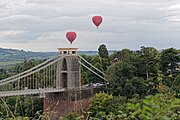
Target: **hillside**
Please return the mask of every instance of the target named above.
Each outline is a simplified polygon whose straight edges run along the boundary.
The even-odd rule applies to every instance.
[[[6,67],[13,66],[13,65],[21,62],[25,60],[36,59],[45,59],[49,58],[58,54],[58,52],[35,52],[20,50],[14,49],[10,49],[0,48],[0,68],[4,68]],[[78,54],[94,55],[98,54],[97,53],[97,51],[78,51]]]
[[[34,52],[28,51],[28,52],[21,50],[10,49],[6,49],[0,48],[0,61],[2,62],[7,61],[5,62],[10,61],[16,61],[23,60],[28,59],[26,60],[31,59],[45,59],[50,57],[51,56],[57,55],[57,52]]]
[[[36,59],[46,59],[50,57],[59,54],[56,52],[35,52],[27,51],[12,49],[8,49],[0,48],[0,67],[6,67],[11,66],[17,63],[19,63],[25,60]]]
[[[46,59],[59,54],[57,53],[59,52],[37,52],[27,51],[14,49],[10,49],[0,48],[0,68],[4,68],[7,67],[12,66],[25,60],[38,59]],[[96,55],[99,53],[96,51],[78,51],[79,56],[81,54],[92,55]],[[109,54],[111,54],[115,51],[113,50],[111,50],[110,49]]]

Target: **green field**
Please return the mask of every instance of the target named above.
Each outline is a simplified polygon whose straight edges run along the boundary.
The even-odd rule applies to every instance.
[[[0,68],[7,68],[15,65],[19,63],[22,63],[24,61],[6,61],[8,62],[4,61],[6,62],[0,62]]]

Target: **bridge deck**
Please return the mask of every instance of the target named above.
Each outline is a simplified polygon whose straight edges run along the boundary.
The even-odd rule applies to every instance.
[[[47,88],[45,89],[33,89],[23,90],[9,91],[0,92],[0,97],[16,96],[25,95],[31,95],[40,94],[49,93],[62,92],[66,90],[63,88],[59,89],[55,88]]]
[[[8,91],[1,91],[0,93],[0,97],[4,97],[15,96],[30,95],[35,95],[39,94],[42,95],[40,94],[51,93],[61,92],[68,91],[75,91],[88,90],[98,88],[103,86],[104,85],[100,85],[98,86],[86,86],[88,87],[83,86],[75,88],[68,88],[70,89],[62,88],[53,88],[37,89],[30,89],[24,90]]]

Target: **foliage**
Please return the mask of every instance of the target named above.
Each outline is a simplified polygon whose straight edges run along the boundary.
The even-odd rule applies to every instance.
[[[99,107],[99,102],[100,100],[97,101],[98,105],[94,104],[93,109],[95,114],[94,115],[90,114],[90,120],[120,120],[118,119],[127,120],[169,120],[180,119],[180,99],[174,97],[173,95],[169,94],[157,94],[155,95],[149,95],[147,96],[143,99],[137,100],[139,99],[129,100],[128,99],[128,103],[116,103],[115,111],[109,109],[109,106],[114,107],[113,104],[108,104],[101,105],[103,109],[98,109]],[[113,102],[115,97],[112,97],[114,98],[107,100],[111,103]],[[122,108],[120,107],[123,105],[125,105],[125,107],[121,107],[124,109],[119,109],[118,107]],[[93,104],[96,100],[98,99],[93,99],[92,102]],[[103,98],[101,102],[103,102],[104,99]],[[110,110],[109,111],[109,112],[106,111]],[[92,112],[91,110],[90,113]]]
[[[140,50],[134,51],[127,49],[123,49],[120,51],[115,52],[109,56],[107,49],[105,45],[100,45],[98,55],[91,56],[87,55],[82,55],[88,62],[92,64],[100,70],[106,72],[107,76],[105,76],[108,81],[106,93],[103,92],[98,94],[92,99],[90,108],[87,112],[90,116],[90,120],[105,120],[109,119],[116,120],[123,119],[121,120],[130,119],[145,119],[149,120],[154,119],[180,119],[178,116],[180,116],[179,107],[180,87],[180,74],[177,70],[180,61],[179,54],[179,50],[172,48],[166,49],[159,53],[155,48],[151,47],[146,47],[142,46]],[[7,105],[0,101],[0,111],[3,117],[13,117],[13,115],[18,116],[18,119],[25,116],[33,117],[39,119],[49,119],[50,113],[41,113],[42,107],[42,99],[35,97],[26,97],[27,98],[19,97],[11,97],[4,99]],[[8,69],[0,69],[0,80],[7,77],[21,72],[30,68],[42,62],[44,60],[26,60],[22,63]],[[102,82],[102,79],[95,75],[87,69],[82,67],[82,74],[81,80],[83,84]],[[83,116],[78,116],[72,113],[61,119],[67,120],[82,119]],[[7,89],[8,85],[0,88],[1,89]],[[39,78],[40,80],[42,76],[40,74]],[[170,69],[170,72],[167,71]]]
[[[105,45],[103,44],[101,45],[100,45],[98,49],[98,53],[101,58],[108,58],[108,51]]]
[[[107,90],[108,88],[108,92],[116,96],[124,96],[128,98],[131,98],[135,96],[139,96],[141,98],[148,94],[149,92],[150,90],[151,92],[152,87],[145,83],[147,82],[142,78],[139,78],[135,77],[130,79],[121,78],[115,81],[116,80],[110,81],[109,80],[109,84]]]
[[[40,60],[45,59],[46,59],[50,57],[54,56],[58,54],[57,52],[35,52],[20,50],[12,49],[8,49],[0,48],[0,67],[9,67],[13,66],[17,63],[23,62],[25,60],[29,60],[33,59],[37,60],[42,59]]]
[[[177,97],[180,97],[180,74],[176,75],[178,76],[167,75],[169,76],[163,76],[162,78],[162,82],[161,80],[162,84],[163,85],[167,88],[165,89],[169,89],[167,90],[165,90],[173,94],[176,94]]]
[[[43,110],[42,109],[42,105],[43,107],[42,101],[43,103],[42,99],[41,99],[37,97],[30,97],[26,96],[26,97],[21,96],[18,96],[14,97],[9,97],[4,99],[4,103],[1,99],[0,104],[0,111],[2,114],[2,116],[12,117],[12,115],[19,116],[26,116],[33,117],[37,111]],[[22,63],[20,63],[14,66],[5,71],[2,71],[6,77],[11,76],[15,74],[19,73],[33,67],[42,62],[42,60],[26,60]],[[3,87],[0,88],[2,89],[6,89],[9,87],[7,86]],[[11,112],[12,114],[10,114]]]
[[[130,103],[128,104],[128,108],[131,112],[130,113],[130,117],[133,119],[152,120],[169,119],[180,119],[180,99],[179,99],[172,97],[167,96],[163,94],[156,94],[155,96],[151,95],[144,97],[146,98],[141,101],[143,102],[137,103]]]
[[[176,92],[175,93],[179,99],[180,97],[180,73],[175,79],[172,84],[171,89]]]
[[[66,116],[61,118],[61,120],[82,120],[83,117],[81,116],[77,116],[77,115],[73,113],[70,113]]]
[[[7,70],[5,69],[0,69],[0,80],[8,77],[7,72]]]
[[[108,79],[109,80],[116,80],[120,78],[131,78],[133,77],[135,72],[135,68],[131,63],[123,62],[118,62],[116,63],[115,63],[108,67],[110,68],[107,69]]]
[[[101,71],[105,71],[105,70],[109,64],[109,62],[107,58],[101,58],[98,56],[91,56],[83,55],[81,56],[94,66]],[[81,66],[81,73],[82,77],[81,75],[82,79],[81,77],[82,84],[85,84],[96,83],[104,81],[99,77],[95,75],[90,71],[88,69]],[[94,70],[91,66],[84,62],[83,64],[84,64],[90,68]],[[97,73],[103,76],[103,75],[96,70],[95,70]]]
[[[126,96],[128,98],[132,98],[134,94],[140,94],[140,96],[147,93],[145,92],[146,90],[145,83],[142,82],[145,81],[141,78],[133,78],[135,71],[135,69],[133,65],[126,62],[118,62],[116,63],[115,63],[108,68],[107,73],[108,74],[107,78],[109,82],[108,88],[108,92],[109,92],[114,95],[119,96]],[[142,92],[144,93],[141,93]]]
[[[42,110],[43,103],[42,99],[41,99],[37,97],[30,97],[30,99],[27,95],[26,98],[17,96],[18,97],[9,97],[4,100],[6,102],[4,103],[1,99],[0,104],[0,111],[4,117],[5,116],[12,117],[12,114],[10,113],[13,113],[13,115],[18,116],[25,116],[34,117],[36,112]]]
[[[140,51],[141,55],[140,54],[141,62],[141,66],[142,64],[141,69],[143,71],[140,71],[146,75],[146,79],[150,79],[149,78],[151,74],[156,74],[157,72],[157,64],[159,59],[158,52],[155,48],[151,47],[146,47],[142,46]]]
[[[122,102],[114,100],[115,97],[112,97],[112,99],[107,100],[111,103],[114,101],[113,103],[116,101],[115,106],[113,106],[113,104],[101,104],[98,102],[104,102],[104,98],[100,97],[102,100],[98,98],[99,99],[94,99],[93,98],[92,103],[97,103],[90,107],[91,108],[88,112],[90,113],[90,120],[120,120],[118,119],[127,120],[162,120],[160,119],[167,120],[165,119],[169,120],[171,119],[176,120],[180,119],[180,99],[174,97],[173,95],[169,94],[157,94],[155,95],[151,95],[147,96],[143,99],[137,100],[139,99],[129,100],[126,104],[125,100],[121,99],[121,101]],[[115,110],[113,110],[109,109],[109,106],[114,107],[115,107]],[[109,112],[106,111],[109,110]]]
[[[107,105],[108,107],[110,104],[110,102],[113,98],[113,96],[106,93],[98,93],[100,94],[96,94],[96,96],[92,99],[91,104],[89,109],[91,116],[95,116],[99,113],[96,112],[100,111],[104,111],[106,114],[110,112],[111,111],[107,109]]]
[[[147,79],[149,79],[152,75],[152,77],[157,75],[158,65],[159,57],[159,53],[155,48],[151,47],[146,47],[142,46],[141,49],[142,50],[132,51],[128,49],[123,49],[120,51],[118,51],[111,55],[110,58],[112,63],[121,61],[126,62],[133,65],[135,68],[135,76],[139,77],[143,77]]]
[[[90,120],[128,120],[127,115],[121,112],[121,111],[119,112],[120,114],[119,115],[115,115],[112,113],[111,113],[107,115],[104,114],[104,112],[99,112],[98,116],[96,117],[90,117]]]
[[[160,62],[161,66],[161,68],[163,73],[166,74],[168,69],[170,69],[170,73],[172,73],[176,72],[176,67],[179,65],[177,64],[180,60],[180,56],[179,53],[180,53],[179,51],[173,48],[169,48],[164,50],[161,52]]]
[[[117,96],[119,97],[114,97],[110,94],[104,93],[98,93],[100,94],[96,94],[96,96],[91,100],[91,104],[89,109],[88,112],[90,116],[90,120],[108,120],[106,119],[118,120],[124,118],[126,118],[126,114],[124,114],[124,113],[126,109],[126,99],[125,97]]]
[[[123,49],[120,51],[118,51],[113,54],[110,56],[112,60],[116,60],[115,59],[119,61],[126,61],[126,62],[131,60],[131,59],[133,52],[131,50],[127,49]]]
[[[43,60],[37,60],[31,59],[33,60],[25,60],[24,62],[17,64],[13,67],[9,68],[9,72],[14,73],[16,74],[29,69],[43,62]]]

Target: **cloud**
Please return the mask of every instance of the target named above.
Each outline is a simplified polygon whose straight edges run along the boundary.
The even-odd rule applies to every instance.
[[[2,42],[6,42],[8,39],[8,41],[12,38],[13,38],[18,35],[21,34],[23,34],[24,31],[19,31],[15,30],[17,31],[13,30],[15,31],[0,31],[0,41]]]
[[[178,4],[172,5],[167,8],[166,17],[167,20],[169,21],[176,22],[180,22],[180,3]]]
[[[60,0],[62,1],[56,0],[7,0],[5,1],[1,1],[0,6],[0,45],[3,47],[11,47],[34,51],[56,51],[56,48],[61,47],[79,47],[80,50],[96,50],[100,43],[106,44],[109,49],[120,49],[125,47],[131,49],[138,49],[142,45],[151,45],[160,48],[175,47],[180,48],[180,44],[179,40],[180,36],[180,0],[152,0],[148,2],[144,0],[97,0]],[[78,35],[76,40],[73,45],[69,44],[65,37],[66,31],[76,31]],[[96,27],[92,23],[91,19],[93,15],[103,15],[103,22],[97,31]]]

